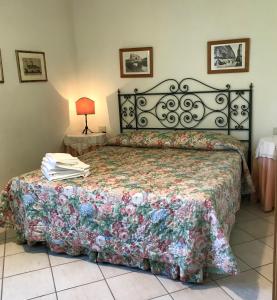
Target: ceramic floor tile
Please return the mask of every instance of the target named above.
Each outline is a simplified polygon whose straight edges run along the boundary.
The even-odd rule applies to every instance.
[[[258,217],[263,218],[268,218],[274,215],[274,211],[268,212],[264,212],[260,204],[256,204],[252,205],[251,204],[248,206],[244,206],[243,209],[247,210],[249,213],[254,214]]]
[[[4,255],[5,244],[4,240],[0,240],[0,257],[3,257]]]
[[[5,232],[6,232],[5,228],[0,228],[0,240],[5,240]]]
[[[266,244],[272,248],[274,248],[274,235],[272,235],[267,237],[266,237],[262,239],[260,239],[260,241]]]
[[[204,300],[208,299],[215,300],[231,300],[231,298],[219,287],[213,282],[210,282],[210,283],[202,285],[196,285],[189,288],[171,294],[174,300]]]
[[[159,281],[154,275],[149,272],[134,272],[107,279],[108,284],[111,289],[114,296],[116,300],[144,300],[153,298],[164,295],[167,293]]]
[[[61,300],[109,300],[113,300],[113,297],[105,281],[103,280],[101,281],[85,285],[70,289],[64,291],[58,292],[58,299]]]
[[[269,265],[262,266],[258,268],[256,268],[257,273],[258,272],[272,282],[273,282],[273,264],[269,264]]]
[[[253,241],[235,246],[232,248],[235,254],[250,266],[254,268],[271,263],[272,263],[273,259],[273,249],[268,246],[265,244],[257,240]]]
[[[16,233],[14,229],[7,229],[6,232],[6,237],[7,239],[14,238],[16,237]]]
[[[54,292],[54,286],[50,268],[45,269],[18,275],[7,278],[4,279],[3,286],[3,300],[25,300],[30,298],[37,297],[44,295],[49,294]]]
[[[114,265],[106,263],[107,264],[101,263],[100,265],[100,263],[98,264],[101,270],[102,271],[105,278],[108,278],[120,275],[134,271],[138,271],[137,270],[136,268],[130,268],[123,266]]]
[[[272,300],[272,286],[270,282],[253,270],[250,270],[233,277],[229,277],[224,279],[218,280],[217,282],[220,286],[222,288],[235,300]]]
[[[236,257],[238,265],[238,267],[241,273],[242,272],[252,269],[251,268],[251,267],[244,262],[238,257]]]
[[[79,261],[73,262],[66,264],[56,266],[52,268],[56,286],[56,288],[58,291],[69,288],[84,284],[90,283],[95,281],[104,279],[97,264],[87,261],[81,260]]]
[[[46,253],[42,252],[43,253],[22,253],[5,257],[4,277],[6,277],[22,273],[36,270],[49,267],[49,263],[48,256]]]
[[[257,219],[257,216],[254,214],[242,208],[242,209],[239,210],[236,215],[236,222],[249,221]]]
[[[47,252],[47,250],[46,246],[38,243],[32,246],[28,246],[27,244],[18,244],[16,241],[16,239],[10,239],[6,241],[6,247],[5,254],[6,256],[11,255],[12,255],[24,252],[29,252],[33,253],[38,252]]]
[[[59,254],[51,252],[49,252],[49,257],[51,266],[55,266],[63,264],[72,262],[77,261],[85,257],[83,256],[72,256],[65,254]]]
[[[4,277],[3,276],[3,269],[4,259],[2,256],[0,259],[0,278]]]
[[[173,280],[169,278],[162,276],[157,276],[157,277],[165,288],[170,293],[181,290],[190,286],[189,284],[182,283],[181,281],[177,280]]]
[[[25,252],[25,250],[24,246],[27,246],[25,245],[21,245],[16,243],[15,239],[11,239],[6,242],[6,251],[5,255],[8,256],[6,255],[11,255],[20,253]]]
[[[262,216],[263,219],[273,224],[275,223],[275,218],[274,214],[266,214],[263,218]]]
[[[239,228],[245,231],[254,237],[258,239],[260,239],[270,235],[274,234],[274,224],[268,222],[262,219],[259,219],[251,221],[243,222],[242,222],[237,225],[238,227]]]
[[[230,245],[235,245],[250,241],[254,240],[255,238],[248,233],[240,229],[235,226],[231,233],[230,240]]]

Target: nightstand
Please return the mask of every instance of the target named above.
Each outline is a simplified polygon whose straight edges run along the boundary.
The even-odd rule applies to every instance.
[[[259,141],[256,151],[256,159],[254,160],[253,177],[256,189],[256,195],[260,201],[263,207],[264,211],[271,211],[274,207],[277,200],[277,135],[274,136],[261,138]]]
[[[65,151],[70,154],[74,156],[79,156],[88,152],[89,152],[96,147],[103,146],[106,142],[106,133],[93,133],[91,134],[67,134],[64,138]]]

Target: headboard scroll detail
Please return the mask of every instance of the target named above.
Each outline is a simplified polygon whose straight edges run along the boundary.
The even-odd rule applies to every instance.
[[[229,135],[235,136],[239,133],[239,139],[248,144],[248,159],[250,164],[251,153],[252,113],[253,83],[247,89],[234,89],[228,84],[222,89],[209,85],[193,78],[186,78],[179,81],[172,79],[164,80],[148,90],[141,92],[135,88],[133,93],[123,93],[118,89],[119,114],[120,118],[120,130],[156,130],[215,130],[225,132]]]

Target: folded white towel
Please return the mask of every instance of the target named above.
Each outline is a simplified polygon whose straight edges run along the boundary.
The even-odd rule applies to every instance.
[[[45,158],[46,158],[50,161],[54,163],[74,164],[78,162],[80,160],[76,157],[73,157],[72,155],[65,153],[46,153]]]
[[[58,163],[54,163],[47,158],[45,156],[42,161],[42,166],[50,170],[55,169],[60,170],[58,169],[62,170],[66,169],[67,170],[73,170],[82,171],[87,170],[91,167],[89,165],[82,162],[78,159],[75,164],[70,164]]]
[[[88,171],[90,170],[83,171],[69,170],[64,169],[62,170],[50,169],[50,170],[46,168],[43,166],[41,166],[41,171],[48,174],[53,175],[57,174],[64,175],[77,175],[82,174]]]
[[[82,162],[77,158],[70,155],[66,153],[47,153],[42,160],[41,166],[41,170],[44,176],[50,181],[55,180],[59,180],[71,178],[81,177],[85,177],[89,175],[89,170],[90,166]]]
[[[84,172],[80,172],[70,173],[70,172],[66,174],[62,173],[55,173],[57,174],[50,173],[46,170],[45,169],[41,169],[42,173],[49,181],[60,180],[72,178],[82,177],[86,177],[90,174],[89,171]]]

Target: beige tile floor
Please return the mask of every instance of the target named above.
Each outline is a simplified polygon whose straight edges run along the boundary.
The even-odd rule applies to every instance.
[[[199,300],[203,299],[224,300],[232,299],[257,300],[271,300],[272,276],[273,244],[273,213],[262,213],[257,206],[246,202],[242,207],[236,218],[237,222],[233,230],[230,243],[237,258],[241,273],[237,276],[214,276],[201,285],[185,284],[160,276],[156,276],[150,273],[124,267],[105,264],[95,264],[87,261],[85,257],[71,257],[64,255],[56,255],[50,252],[43,246],[36,246],[32,247],[17,245],[12,231],[0,231],[0,261],[1,299],[6,300],[34,299],[49,300],[108,300],[112,299],[123,300],[144,300],[148,299],[163,300]]]

